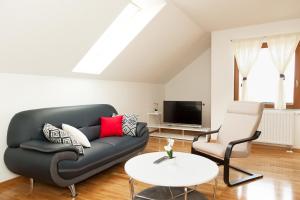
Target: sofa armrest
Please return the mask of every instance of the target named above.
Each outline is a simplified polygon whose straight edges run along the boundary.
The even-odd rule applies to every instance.
[[[79,154],[78,149],[77,149],[73,146],[70,144],[56,144],[45,141],[39,140],[32,140],[20,144],[20,148],[28,150],[32,150],[41,152],[46,153],[53,153],[67,151],[73,151],[78,154]]]
[[[41,152],[41,151],[27,149],[19,148],[8,147],[5,152],[4,156],[4,160],[7,168],[11,171],[15,173],[26,177],[30,177],[36,180],[38,180],[63,187],[71,185],[74,180],[64,179],[58,172],[58,162],[65,160],[71,160],[76,161],[79,157],[78,153],[71,151],[66,151],[50,153]]]
[[[136,132],[136,136],[139,137],[143,136],[145,134],[149,134],[149,129],[148,131],[147,123],[143,122],[139,122],[137,123]]]

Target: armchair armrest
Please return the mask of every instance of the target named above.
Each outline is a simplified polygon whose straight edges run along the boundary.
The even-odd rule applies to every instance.
[[[78,154],[79,154],[78,149],[77,149],[73,146],[69,144],[56,144],[45,141],[39,140],[32,140],[30,141],[25,142],[21,144],[20,143],[20,148],[28,150],[32,150],[37,151],[44,153],[54,153],[66,151],[73,151]]]
[[[193,139],[193,142],[197,141],[199,138],[199,137],[209,135],[216,133],[218,133],[221,127],[220,126],[217,130],[207,131],[200,131],[198,135]]]
[[[138,137],[143,136],[143,135],[148,133],[149,131],[147,127],[147,123],[143,122],[137,122],[136,131],[136,136]]]
[[[238,140],[232,141],[228,144],[225,152],[224,160],[229,160],[234,146],[238,144],[239,144],[251,141],[258,139],[261,134],[261,131],[257,131],[250,137]]]

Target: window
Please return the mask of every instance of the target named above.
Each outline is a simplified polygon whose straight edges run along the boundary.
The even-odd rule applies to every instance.
[[[165,0],[132,0],[122,11],[118,16],[86,54],[80,61],[77,65],[73,70],[73,72],[85,73],[94,74],[100,74],[127,46],[140,32],[159,12],[166,4]]]
[[[277,85],[279,77],[278,71],[274,65],[271,58],[270,53],[267,48],[262,48],[260,51],[259,56],[256,63],[252,68],[248,76],[247,82],[248,86],[248,98],[250,101],[267,102],[276,102],[276,97]],[[287,103],[293,103],[294,82],[295,60],[295,56],[293,56],[292,60],[288,66],[285,73],[285,89],[286,99],[285,99]],[[239,93],[241,93],[242,87],[239,87]],[[242,77],[240,77],[240,82],[242,82]]]
[[[263,102],[267,103],[267,107],[273,107],[273,103],[276,98],[277,85],[279,77],[278,72],[272,61],[266,42],[262,46],[262,47],[257,61],[251,70],[249,74],[247,79],[248,89],[248,100],[253,101]],[[287,108],[300,108],[299,90],[298,85],[299,76],[300,68],[299,64],[300,56],[300,43],[296,50],[296,52],[286,70],[285,75],[285,99],[287,103]],[[241,93],[242,88],[240,83],[242,83],[242,78],[239,74],[238,69],[236,62],[235,63],[235,82],[234,99],[238,100]]]

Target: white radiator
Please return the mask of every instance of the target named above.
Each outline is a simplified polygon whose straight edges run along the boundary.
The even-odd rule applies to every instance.
[[[258,129],[262,132],[261,135],[257,141],[258,142],[264,143],[268,143],[284,145],[294,145],[295,135],[295,112],[290,110],[279,110],[265,109],[263,113],[262,119],[260,125]]]

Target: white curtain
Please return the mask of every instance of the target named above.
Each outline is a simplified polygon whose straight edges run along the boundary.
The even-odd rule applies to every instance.
[[[272,60],[277,69],[279,73],[278,85],[276,102],[275,103],[275,108],[278,109],[286,109],[285,95],[284,86],[284,82],[285,78],[284,74],[287,67],[290,62],[298,44],[300,39],[300,34],[287,34],[289,35],[284,35],[267,37],[267,40],[268,48],[270,52]]]
[[[248,40],[243,40],[233,41],[232,44],[234,55],[236,59],[239,71],[243,78],[241,100],[243,101],[247,100],[247,77],[252,67],[255,63],[258,57],[260,49],[261,49],[262,41],[261,39],[246,39]]]

